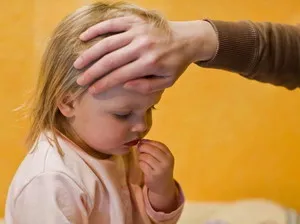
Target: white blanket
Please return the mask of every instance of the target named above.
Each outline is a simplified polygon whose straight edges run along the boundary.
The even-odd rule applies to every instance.
[[[300,224],[300,219],[295,211],[283,207],[273,202],[259,199],[260,200],[248,200],[238,201],[230,203],[211,203],[189,202],[186,205],[182,216],[180,220],[179,224]]]
[[[213,203],[191,202],[186,203],[184,211],[180,220],[178,224],[300,224],[300,218],[295,211],[291,209],[287,209],[273,202],[265,200],[245,200],[229,203]],[[0,219],[0,224],[4,224],[4,221]]]

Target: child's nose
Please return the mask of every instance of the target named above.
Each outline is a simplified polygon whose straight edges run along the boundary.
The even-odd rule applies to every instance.
[[[142,122],[136,123],[132,128],[132,132],[134,132],[143,133],[148,131],[148,126],[146,121],[144,121]]]
[[[150,128],[151,124],[151,119],[150,119],[146,116],[142,117],[139,118],[141,119],[137,119],[134,123],[134,125],[132,127],[132,132],[143,133],[148,132]]]

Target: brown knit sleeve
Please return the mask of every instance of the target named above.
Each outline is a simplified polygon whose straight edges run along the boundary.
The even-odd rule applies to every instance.
[[[213,26],[217,33],[219,41],[218,51],[212,60],[204,62],[197,62],[198,66],[221,69],[238,73],[247,78],[282,86],[291,89],[300,87],[300,27],[296,26],[270,23],[256,23],[249,21],[230,22],[218,21],[212,21],[208,20]]]

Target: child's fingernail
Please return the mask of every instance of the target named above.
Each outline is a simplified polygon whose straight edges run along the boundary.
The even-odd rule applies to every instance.
[[[138,149],[142,143],[142,140],[141,140],[137,143],[136,147],[137,146]]]

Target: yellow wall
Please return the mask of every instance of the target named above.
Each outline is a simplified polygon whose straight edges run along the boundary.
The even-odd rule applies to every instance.
[[[12,110],[20,105],[24,97],[24,91],[32,78],[32,58],[33,54],[32,43],[33,32],[32,27],[33,16],[32,12],[33,4],[29,1],[27,2],[19,0],[20,1],[1,1],[0,6],[0,25],[1,29],[0,36],[0,66],[1,70],[0,95],[1,108],[0,113],[0,146],[1,144],[0,156],[0,217],[3,215],[5,195],[10,181],[15,170],[24,154],[22,146],[22,141],[25,131],[20,127],[25,122],[17,123],[18,116]]]
[[[300,93],[246,80],[236,75],[220,71],[201,69],[192,65],[172,89],[167,91],[154,116],[154,126],[150,136],[167,144],[176,156],[176,177],[181,183],[189,200],[231,200],[252,197],[262,197],[274,200],[288,206],[300,209],[300,169],[297,161],[300,156]],[[12,1],[0,1],[0,63],[1,67],[0,100],[1,104],[0,117],[0,169],[1,174],[0,185],[0,218],[4,213],[4,206],[7,189],[13,175],[25,152],[23,145],[27,125],[26,121],[17,121],[19,115],[12,110],[20,105],[26,98],[26,91],[33,87],[40,55],[44,47],[46,38],[57,22],[67,13],[79,6],[90,1],[78,0],[50,1],[42,0]],[[186,20],[207,17],[226,20],[250,19],[254,20],[293,23],[300,21],[300,2],[296,0],[249,0],[239,1],[229,0],[191,1],[173,0],[135,0],[134,2],[142,6],[158,9],[171,20]]]

